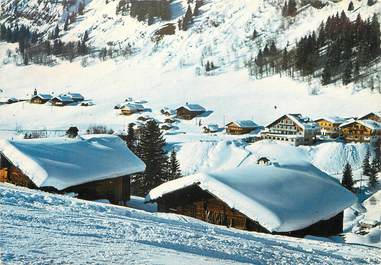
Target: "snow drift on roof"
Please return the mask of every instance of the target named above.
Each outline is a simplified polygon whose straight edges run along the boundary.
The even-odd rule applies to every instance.
[[[38,97],[42,99],[48,100],[52,99],[52,95],[48,94],[44,94],[40,93],[36,95],[33,95],[32,98],[34,98]]]
[[[355,202],[355,196],[343,187],[333,178],[306,162],[290,163],[284,164],[277,163],[270,166],[256,165],[224,171],[209,173],[201,173],[167,182],[152,190],[146,197],[146,201],[153,201],[168,193],[187,187],[195,185],[219,198],[232,208],[237,210],[251,219],[258,222],[269,231],[276,232],[283,232],[299,230],[309,226],[319,221],[328,219],[336,215]]]
[[[236,120],[231,123],[234,123],[240,127],[243,128],[255,128],[259,126],[253,121],[251,120]]]
[[[377,122],[373,120],[359,120],[351,119],[351,120],[345,123],[340,125],[340,127],[345,127],[354,123],[358,123],[373,130],[381,130],[381,123]]]
[[[183,106],[180,106],[190,111],[198,111],[196,112],[202,111],[202,112],[206,111],[206,109],[200,105],[198,104],[191,103],[187,103]]]
[[[371,112],[366,114],[359,118],[360,119],[362,119],[367,116],[371,114],[375,115],[381,118],[381,111],[374,111],[376,112]]]
[[[73,102],[73,98],[67,95],[60,95],[55,97],[52,99],[56,99],[62,102]]]
[[[98,180],[118,177],[144,171],[145,167],[144,163],[127,148],[125,143],[118,136],[104,135],[86,135],[81,139],[59,138],[36,139],[30,140],[14,140],[16,141],[4,140],[0,140],[0,152],[34,182],[37,187],[53,187],[59,190],[62,190],[68,187]]]
[[[324,120],[328,121],[334,124],[341,124],[349,120],[347,119],[349,118],[344,118],[336,116],[332,116],[328,117],[322,117],[318,119],[317,119],[314,121]]]

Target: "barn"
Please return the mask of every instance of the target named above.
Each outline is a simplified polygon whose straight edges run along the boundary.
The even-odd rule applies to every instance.
[[[176,109],[176,114],[177,118],[183,119],[186,120],[190,120],[206,112],[206,110],[205,108],[198,104],[196,104],[186,103],[185,105],[180,107]]]
[[[130,182],[129,175],[145,171],[145,164],[127,148],[125,143],[118,136],[104,135],[85,135],[79,138],[52,138],[25,140],[0,140],[0,182],[6,182],[35,189],[58,193],[76,193],[78,198],[89,200],[108,200],[111,204],[126,205],[130,197]]]
[[[306,162],[293,163],[289,162],[284,164],[276,163],[269,165],[255,165],[223,171],[208,173],[200,173],[167,182],[150,191],[146,198],[146,202],[157,202],[159,211],[181,214],[199,219],[210,223],[252,231],[302,237],[306,235],[325,236],[337,235],[343,231],[343,210],[353,204],[356,200],[354,195],[343,187],[333,178]]]

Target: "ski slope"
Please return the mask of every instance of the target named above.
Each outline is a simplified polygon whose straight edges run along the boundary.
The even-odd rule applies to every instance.
[[[151,214],[137,210],[78,200],[67,197],[0,184],[0,260],[5,264],[63,264],[72,263],[81,264],[85,263],[112,264],[259,264],[380,264],[379,249],[356,245],[347,245],[246,232],[210,225],[190,218],[168,214]]]

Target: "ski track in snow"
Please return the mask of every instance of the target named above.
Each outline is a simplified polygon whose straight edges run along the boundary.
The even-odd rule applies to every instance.
[[[242,263],[261,264],[376,264],[381,262],[378,250],[366,247],[339,244],[245,232],[211,225],[186,217],[167,214],[150,214],[137,210],[84,201],[8,185],[0,185],[0,258],[6,264],[44,264],[48,263],[63,264],[71,263],[76,264],[92,263],[103,264],[222,264],[238,264]]]

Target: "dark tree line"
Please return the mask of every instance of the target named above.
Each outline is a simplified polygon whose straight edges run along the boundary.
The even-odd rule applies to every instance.
[[[163,20],[170,20],[171,16],[170,4],[168,0],[146,1],[131,1],[121,0],[118,5],[116,11],[117,14],[125,14],[129,13],[133,17],[137,18],[140,21],[147,21],[148,24],[153,24],[155,18],[159,18]]]
[[[181,30],[186,31],[193,22],[193,19],[194,17],[199,15],[200,13],[200,8],[203,4],[203,0],[199,0],[195,2],[195,7],[192,13],[192,7],[189,4],[185,14],[182,18],[178,20],[178,28]]]
[[[69,42],[65,43],[60,40],[59,36],[60,30],[58,26],[56,26],[50,35],[50,40],[42,40],[39,35],[35,32],[30,31],[30,29],[22,25],[23,26],[8,27],[4,25],[0,25],[0,41],[5,41],[11,43],[18,43],[19,52],[25,65],[29,64],[31,62],[38,64],[50,64],[52,61],[52,55],[58,56],[71,61],[76,57],[85,55],[89,53],[89,49],[86,43],[89,38],[87,31],[83,35],[82,39],[76,42]]]
[[[296,16],[297,12],[297,5],[295,0],[288,0],[287,2],[286,0],[282,9],[282,16],[286,17],[289,16],[293,17]]]
[[[302,76],[321,76],[321,84],[326,85],[336,80],[341,79],[343,84],[347,84],[360,78],[361,68],[368,65],[381,54],[381,39],[380,25],[376,14],[371,19],[363,20],[360,15],[352,23],[344,12],[331,16],[324,22],[322,22],[317,33],[315,31],[303,37],[296,43],[296,47],[289,51],[285,48],[282,53],[274,49],[268,47],[259,51],[257,57],[249,62],[249,66],[251,74],[261,78],[264,74],[268,75],[284,71],[291,74],[298,70]],[[259,35],[256,31],[254,35]]]
[[[254,61],[254,64],[250,66],[251,70],[251,74],[256,76],[257,78],[261,78],[265,76],[268,76],[275,73],[279,72],[281,66],[279,63],[279,59],[281,58],[282,52],[276,46],[274,41],[273,40],[270,44],[266,44],[266,45],[263,50],[261,48],[259,51],[257,56]],[[287,53],[287,49],[286,51],[282,51]],[[287,57],[286,55],[285,58]]]
[[[138,135],[134,129],[134,124],[130,124],[128,128],[128,132],[127,136],[123,137],[130,149],[146,163],[146,171],[135,176],[132,181],[132,189],[134,194],[142,196],[146,195],[150,190],[165,182],[181,177],[180,165],[177,159],[175,150],[172,150],[169,156],[166,154],[165,147],[166,143],[158,124],[155,120],[148,120],[146,124],[138,128]]]

